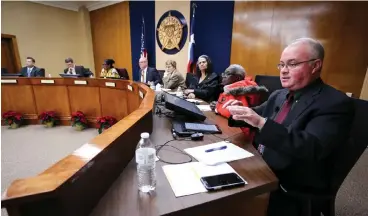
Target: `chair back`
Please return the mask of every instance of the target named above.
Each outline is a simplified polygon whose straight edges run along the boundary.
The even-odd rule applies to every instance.
[[[261,94],[260,103],[262,103],[265,101],[267,101],[268,97],[276,90],[281,89],[283,88],[281,84],[280,77],[278,76],[272,76],[260,75],[256,75],[255,78],[255,82],[260,86],[265,86],[268,90],[268,92],[267,93],[263,93]]]
[[[352,98],[353,102],[354,100],[355,114],[354,119],[351,128],[350,137],[347,145],[340,146],[336,151],[336,161],[333,167],[332,173],[331,186],[331,192],[336,195],[337,192],[344,180],[367,147],[368,143],[368,105],[368,101],[357,99]]]
[[[124,79],[129,80],[129,76],[127,71],[126,68],[116,68],[116,69],[118,72],[121,79]]]
[[[164,77],[165,70],[157,70],[160,76],[160,77],[162,81],[163,75]]]
[[[45,69],[44,68],[40,68],[40,71],[41,77],[45,77]]]

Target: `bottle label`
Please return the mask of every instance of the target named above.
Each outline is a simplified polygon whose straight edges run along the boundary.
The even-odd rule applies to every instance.
[[[142,165],[146,165],[153,164],[155,161],[156,150],[153,148],[141,148],[136,150],[136,163]]]

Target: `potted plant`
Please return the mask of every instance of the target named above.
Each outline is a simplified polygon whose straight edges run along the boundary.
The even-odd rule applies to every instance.
[[[52,111],[45,111],[47,112],[42,112],[39,117],[39,118],[41,122],[41,124],[42,124],[46,127],[53,127],[56,123],[58,121],[58,117],[56,116],[56,112]]]
[[[72,124],[72,127],[75,127],[76,130],[80,131],[84,130],[87,126],[87,120],[84,113],[80,111],[78,111],[73,113],[72,114],[71,120]]]
[[[100,135],[104,130],[106,130],[107,129],[113,125],[117,122],[116,118],[115,118],[111,116],[104,116],[97,119],[98,129],[99,127],[98,131]]]
[[[21,113],[20,113],[13,111],[10,111],[3,113],[2,117],[4,120],[6,124],[10,126],[9,128],[14,129],[18,128],[22,124],[24,119]]]

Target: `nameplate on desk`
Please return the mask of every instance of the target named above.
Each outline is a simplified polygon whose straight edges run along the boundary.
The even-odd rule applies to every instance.
[[[54,84],[54,80],[41,80],[41,83],[46,84]]]
[[[139,95],[143,100],[144,96],[143,92],[139,91]]]
[[[17,83],[17,80],[13,79],[10,79],[6,80],[1,80],[1,83]]]
[[[133,87],[131,85],[127,85],[128,90],[133,91]]]
[[[105,86],[111,87],[115,87],[115,83],[113,82],[105,82]]]
[[[87,83],[87,81],[85,80],[74,80],[74,84],[79,85],[86,85]]]

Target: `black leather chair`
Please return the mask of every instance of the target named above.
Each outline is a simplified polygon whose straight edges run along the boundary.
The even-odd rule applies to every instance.
[[[41,77],[45,77],[45,69],[44,68],[40,68],[40,73]]]
[[[283,88],[281,84],[280,77],[278,76],[272,76],[260,75],[256,75],[255,78],[255,82],[260,86],[265,86],[268,90],[268,92],[261,95],[260,102],[261,103],[265,102],[271,94],[273,92],[276,90],[281,89]]]
[[[156,70],[158,71],[161,78],[161,81],[164,75],[165,71],[166,70]]]
[[[325,192],[314,192],[304,193],[288,191],[288,194],[297,198],[305,199],[305,208],[303,211],[304,215],[309,216],[313,216],[322,214],[325,216],[335,216],[335,199],[338,191],[343,182],[353,167],[368,146],[368,135],[367,131],[368,125],[368,117],[367,113],[368,107],[368,101],[353,98],[355,109],[355,116],[350,132],[350,138],[347,145],[338,147],[334,153],[333,153],[336,157],[335,163],[331,171],[330,182],[330,189]],[[366,182],[360,182],[363,184]],[[317,203],[318,207],[315,207]]]
[[[121,79],[129,80],[129,76],[127,71],[126,68],[116,68],[116,69],[118,72]]]

